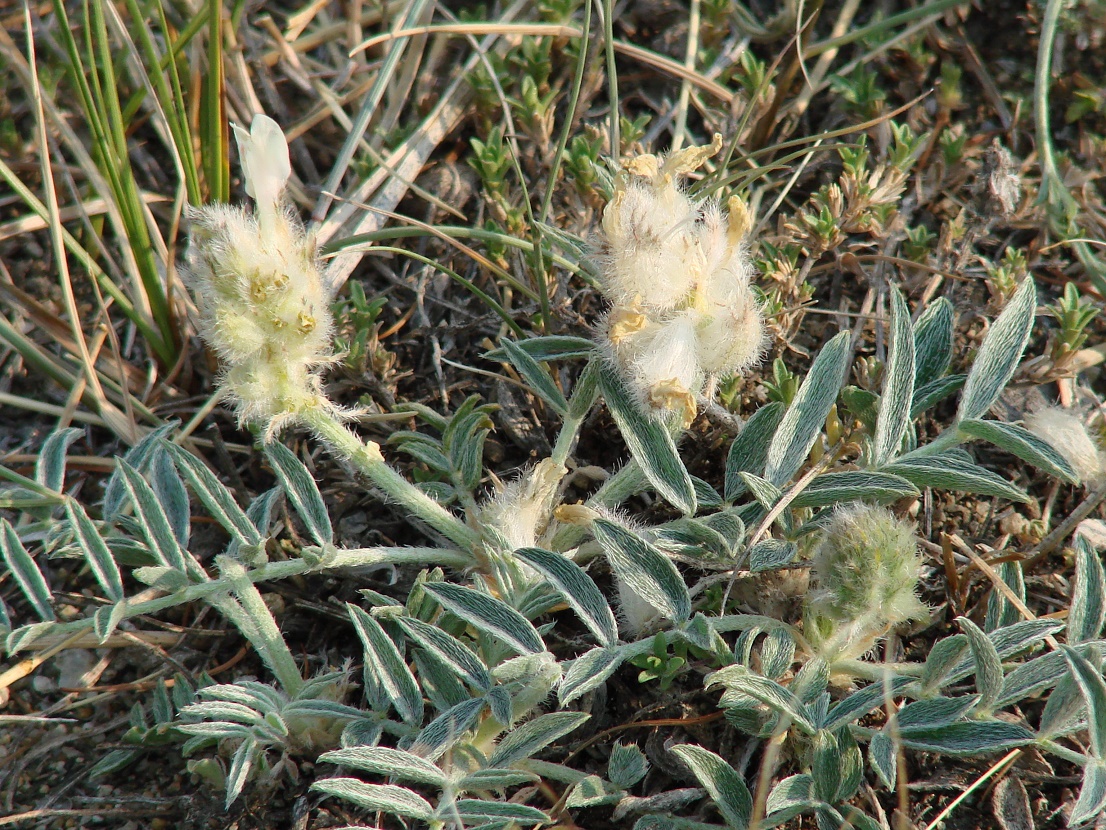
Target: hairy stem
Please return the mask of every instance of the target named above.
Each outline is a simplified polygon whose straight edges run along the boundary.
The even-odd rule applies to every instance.
[[[464,550],[471,550],[480,544],[479,535],[457,517],[405,479],[385,462],[376,442],[364,442],[337,420],[335,416],[320,407],[314,407],[300,413],[300,421],[331,449],[335,454],[349,462],[356,470],[364,475],[391,500],[401,505],[416,518],[437,531]]]

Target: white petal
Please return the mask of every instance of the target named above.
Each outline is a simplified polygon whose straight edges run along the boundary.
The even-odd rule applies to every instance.
[[[271,118],[263,114],[259,114],[254,117],[249,133],[235,124],[234,129],[240,153],[247,194],[253,197],[260,211],[267,211],[277,205],[282,191],[291,174],[289,151],[286,139],[279,125]]]
[[[701,371],[696,358],[696,323],[701,316],[696,312],[689,310],[680,313],[664,323],[647,326],[639,335],[633,338],[629,344],[632,355],[631,362],[639,385],[646,390],[669,381],[675,381],[687,391],[693,394],[698,392],[702,380]]]

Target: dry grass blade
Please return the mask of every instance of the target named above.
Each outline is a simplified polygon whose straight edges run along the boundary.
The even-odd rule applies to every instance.
[[[109,213],[112,209],[110,201],[101,197],[94,197],[79,204],[60,208],[58,217],[63,224],[77,219],[94,217]],[[0,224],[0,241],[49,228],[49,221],[38,215],[29,215]],[[167,197],[153,193],[145,192],[141,195],[146,204],[163,204],[172,200]]]
[[[409,44],[409,38],[400,38],[392,44],[377,74],[373,87],[363,101],[322,189],[322,194],[316,204],[312,217],[314,222],[319,223],[326,217],[333,198],[332,194],[341,192],[341,185],[357,148],[363,140],[366,132]],[[396,21],[397,30],[414,26],[432,8],[426,0],[412,0],[402,18]],[[331,235],[323,233],[322,237],[325,242]],[[327,224],[333,222],[329,218]]]
[[[675,123],[671,145],[671,151],[679,150],[683,145],[686,138],[688,109],[692,83],[689,77],[685,77],[682,82],[674,118]],[[689,34],[686,45],[684,67],[688,73],[695,74],[695,67],[699,44],[701,16],[701,0],[692,0],[689,13],[688,30]]]
[[[484,22],[467,24],[456,23],[425,25],[378,35],[361,42],[350,51],[351,56],[388,41],[420,35],[433,34],[478,35],[522,35],[578,38],[582,34],[580,30],[574,27],[556,24],[510,23],[500,23]]]
[[[85,340],[68,265],[68,257],[63,239],[59,205],[55,189],[46,128],[46,121],[42,103],[42,91],[38,76],[29,11],[25,18],[27,36],[28,60],[32,74],[32,99],[34,103],[42,174],[44,182],[50,234],[63,296],[69,316],[69,324],[77,350],[83,375],[93,394],[93,409],[125,440],[132,442],[137,441],[137,426],[132,415],[126,415],[107,400]]]
[[[411,137],[387,157],[386,166],[378,170],[349,195],[319,230],[319,241],[324,244],[346,237],[370,233],[384,226],[382,215],[375,210],[359,210],[354,204],[364,200],[375,209],[390,210],[399,203],[407,189],[402,181],[416,177],[434,150],[456,126],[464,115],[467,92],[465,81],[456,80],[443,94],[438,103]],[[337,291],[361,261],[364,253],[354,251],[337,254],[332,260],[326,273],[332,291]],[[398,176],[389,174],[389,170],[397,172]]]
[[[623,41],[614,41],[614,49],[617,53],[658,69],[677,78],[681,79],[709,93],[724,104],[731,104],[737,94],[673,59],[641,46]]]
[[[333,243],[344,237],[360,236],[382,228],[384,212],[392,211],[408,190],[404,180],[413,180],[423,168],[432,153],[446,136],[454,130],[464,116],[471,93],[466,77],[479,65],[479,55],[468,59],[456,77],[442,93],[435,106],[412,135],[388,155],[385,163],[349,194],[342,197],[345,201],[330,213],[317,232],[322,244]],[[339,289],[365,254],[357,250],[337,254],[331,261],[326,275],[333,290]],[[498,36],[489,34],[479,46],[480,52],[493,48]],[[358,203],[366,204],[370,210],[359,209]]]
[[[77,340],[73,339],[71,326],[57,316],[30,294],[6,280],[0,280],[0,298],[12,307],[17,308],[29,319],[75,359],[80,360],[82,356],[81,348]],[[147,381],[146,375],[140,368],[129,363],[122,363],[105,357],[96,360],[97,371],[110,378],[121,387],[127,389],[141,388]]]
[[[507,271],[494,263],[470,246],[463,243],[457,238],[438,228],[410,217],[405,216],[370,205],[360,205],[367,212],[376,213],[383,217],[398,220],[413,227],[421,230],[445,242],[470,258],[476,263],[496,275],[531,299],[537,299],[532,291]]]
[[[803,89],[793,104],[794,111],[800,115],[805,112],[811,101],[821,87],[822,83],[839,51],[838,47],[825,50],[820,54],[814,67],[806,76],[806,82]],[[831,40],[843,36],[849,29],[860,7],[860,0],[846,0],[834,21],[830,36]]]
[[[981,775],[969,786],[955,798],[926,826],[925,830],[936,830],[955,810],[961,804],[990,779],[1012,765],[1022,753],[1022,749],[1014,749],[1008,753]]]
[[[66,247],[88,273],[97,280],[124,314],[135,323],[146,336],[157,337],[148,316],[140,312],[120,285],[126,281],[125,273],[133,273],[135,266],[130,249],[125,246],[120,253],[124,263],[122,271],[112,273],[111,279],[97,260],[76,238],[72,233],[63,227],[62,232]],[[110,195],[110,186],[98,169],[83,141],[79,138],[67,119],[59,112],[55,103],[48,98],[42,98],[41,104],[50,121],[50,128],[58,132],[66,149],[73,153],[82,171],[97,192],[103,194],[106,213],[116,233],[123,236],[123,221],[115,198]],[[8,165],[0,159],[0,174],[13,190],[41,221],[45,227],[49,227],[48,211],[45,205],[20,179]],[[0,43],[4,56],[14,67],[24,89],[29,91],[32,86],[32,71],[25,58],[5,31],[0,28]],[[88,216],[80,211],[78,217],[88,223]],[[78,210],[85,202],[70,206]],[[113,264],[111,258],[107,258],[109,267]]]
[[[966,543],[958,536],[951,536],[953,542],[992,583],[994,589],[1002,593],[1005,599],[1012,604],[1026,620],[1034,620],[1038,618],[1032,612],[995,570]],[[1044,639],[1050,648],[1054,650],[1060,647],[1054,636],[1049,635]]]
[[[25,396],[18,396],[0,392],[0,406],[7,406],[30,412],[39,413],[53,419],[59,419],[65,416],[76,422],[89,424],[101,427],[107,427],[107,423],[97,415],[81,411],[74,412],[69,414],[65,408],[33,399]]]
[[[325,5],[321,0],[314,0],[303,9],[288,18],[284,37],[298,53],[305,53],[315,49],[340,37],[349,31],[348,22],[340,22],[322,26],[309,34],[302,34]],[[394,0],[379,6],[363,10],[356,22],[361,27],[371,26],[397,16],[405,7],[410,0]],[[268,68],[274,65],[282,58],[279,48],[267,52],[260,58]]]

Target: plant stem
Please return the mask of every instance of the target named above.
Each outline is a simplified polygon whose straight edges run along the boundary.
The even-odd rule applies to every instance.
[[[615,506],[643,489],[647,482],[643,473],[635,460],[631,459],[621,468],[607,479],[601,487],[584,503],[590,508]],[[577,525],[570,525],[561,528],[555,535],[551,544],[555,551],[564,551],[577,546],[587,533],[587,528]]]
[[[575,443],[583,419],[567,415],[564,420],[551,455],[551,459],[558,464],[564,465]]]
[[[1080,230],[1074,221],[1081,207],[1065,185],[1057,167],[1054,153],[1049,110],[1049,91],[1051,83],[1053,53],[1060,15],[1064,5],[1063,0],[1048,0],[1042,21],[1036,69],[1033,103],[1037,150],[1040,158],[1041,180],[1038,201],[1045,205],[1052,230],[1062,238],[1069,241],[1078,258],[1099,291],[1106,290],[1106,264],[1093,254],[1086,242],[1072,238],[1080,236]]]
[[[215,597],[211,603],[233,622],[243,635],[248,638],[288,694],[294,699],[303,688],[304,682],[299,669],[270,611],[257,588],[249,578],[246,568],[238,560],[221,554],[216,561],[223,576],[230,584],[239,602],[228,596]]]
[[[481,543],[478,534],[442,506],[401,476],[384,461],[376,442],[365,443],[322,407],[312,407],[300,413],[301,423],[309,429],[337,455],[346,460],[388,497],[405,508],[416,518],[440,533],[466,551],[470,551]]]
[[[269,563],[245,571],[244,578],[251,583],[278,581],[310,572],[329,571],[339,568],[350,568],[397,564],[437,564],[463,568],[474,564],[467,554],[454,550],[424,547],[380,547],[332,551],[330,556],[321,560],[303,558]],[[163,596],[141,602],[129,602],[122,620],[155,613],[178,605],[199,601],[207,602],[222,611],[216,595],[234,588],[224,577],[188,586]],[[52,625],[42,632],[51,642],[57,638],[93,628],[94,620],[91,616],[80,620]],[[32,645],[39,640],[33,639],[26,645]]]
[[[597,358],[592,357],[577,380],[572,392],[567,413],[564,418],[551,458],[556,464],[563,466],[574,446],[581,426],[598,397],[598,384]]]
[[[621,161],[620,115],[616,65],[614,47],[613,20],[614,2],[610,0],[605,0],[602,5],[607,76],[610,110],[609,132],[610,144],[610,156],[616,163]]]
[[[426,564],[443,565],[460,569],[475,565],[474,559],[466,553],[448,549],[428,547],[397,547],[395,548],[371,548],[338,550],[325,560],[321,567],[326,569],[382,566],[404,564]]]
[[[1074,764],[1082,768],[1086,766],[1090,761],[1089,757],[1047,739],[1039,739],[1033,743],[1038,747],[1048,752]]]
[[[944,430],[932,441],[927,444],[897,458],[891,460],[893,464],[905,460],[922,458],[932,456],[953,448],[964,442],[955,425]]]

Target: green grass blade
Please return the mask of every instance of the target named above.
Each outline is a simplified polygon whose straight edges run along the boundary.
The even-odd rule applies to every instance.
[[[228,131],[224,99],[225,78],[224,74],[221,24],[222,20],[222,0],[208,0],[206,6],[209,23],[207,46],[207,70],[203,78],[200,108],[200,123],[202,163],[210,201],[225,202],[229,200],[229,162],[227,153]]]

